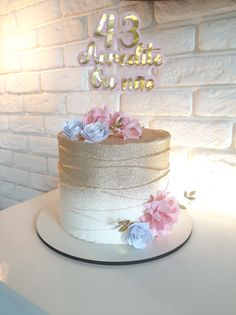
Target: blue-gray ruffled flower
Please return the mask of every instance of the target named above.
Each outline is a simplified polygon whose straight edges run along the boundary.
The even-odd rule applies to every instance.
[[[107,123],[103,122],[97,122],[89,124],[83,126],[83,128],[81,131],[81,135],[85,138],[85,142],[96,143],[96,142],[100,142],[106,139],[109,135],[109,127]]]
[[[153,238],[153,234],[148,224],[146,223],[134,223],[129,226],[127,231],[126,234],[126,240],[128,244],[136,248],[137,249],[144,249],[149,243]]]
[[[74,139],[75,139],[80,136],[83,125],[81,121],[77,119],[74,120],[68,121],[67,120],[64,124],[63,129],[64,134],[66,134],[69,138]]]

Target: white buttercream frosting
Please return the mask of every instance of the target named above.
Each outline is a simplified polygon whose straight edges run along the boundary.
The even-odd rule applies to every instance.
[[[151,194],[155,194],[160,187],[166,180],[166,176],[168,172],[168,163],[170,135],[166,132],[161,130],[157,130],[143,129],[142,138],[138,139],[121,140],[116,138],[110,137],[103,142],[94,144],[84,142],[80,140],[72,140],[68,138],[62,133],[58,134],[59,145],[60,205],[60,221],[63,228],[66,232],[77,238],[98,243],[111,244],[123,244],[124,240],[117,227],[119,221],[126,219],[133,221],[137,221],[144,211],[143,205],[147,200]]]

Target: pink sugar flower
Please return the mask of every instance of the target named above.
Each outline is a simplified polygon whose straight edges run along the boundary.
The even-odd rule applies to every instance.
[[[142,222],[149,223],[151,229],[156,237],[160,237],[166,235],[172,230],[173,226],[177,221],[179,215],[180,209],[178,203],[175,198],[171,196],[167,193],[160,190],[155,197],[151,196],[149,200],[145,205],[145,210],[144,215],[139,218]]]
[[[106,106],[103,109],[94,107],[85,115],[82,121],[84,125],[85,125],[98,122],[104,122],[108,124],[109,125],[111,113]]]
[[[110,127],[114,134],[118,135],[123,139],[133,138],[136,139],[140,138],[142,129],[140,123],[135,119],[131,119],[123,112],[116,112],[111,116],[110,123]]]

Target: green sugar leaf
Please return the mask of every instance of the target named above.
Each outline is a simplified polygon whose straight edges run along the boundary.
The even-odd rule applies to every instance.
[[[189,195],[188,199],[192,201],[196,199],[195,197],[190,197]]]

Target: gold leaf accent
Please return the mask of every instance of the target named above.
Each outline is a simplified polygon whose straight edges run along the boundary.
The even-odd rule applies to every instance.
[[[124,220],[117,222],[119,223],[118,227],[120,227],[119,230],[121,232],[123,232],[127,230],[128,228],[133,222],[132,222],[129,220]]]
[[[124,221],[123,219],[122,221],[117,222],[120,224],[118,225],[122,225]]]
[[[124,226],[120,226],[122,227],[118,230],[121,232],[123,232],[127,230],[128,228],[128,226],[126,225],[122,225]]]
[[[183,205],[179,204],[179,207],[182,209],[186,210],[187,208]]]
[[[131,221],[129,220],[123,220],[122,223],[122,225],[129,225]]]
[[[197,198],[189,196],[188,199],[192,201],[196,199]]]
[[[191,191],[189,194],[189,196],[192,196],[196,194],[196,191]]]

